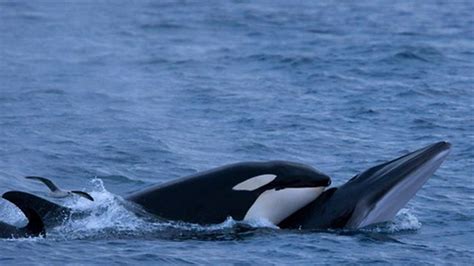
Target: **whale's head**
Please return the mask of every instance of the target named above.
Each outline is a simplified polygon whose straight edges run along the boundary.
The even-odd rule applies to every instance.
[[[359,228],[372,224],[387,221],[393,219],[399,210],[404,207],[407,203],[433,174],[439,167],[449,154],[451,146],[448,142],[439,142],[416,151],[396,159],[369,169],[357,175],[347,183],[340,187],[339,192],[346,190],[352,191],[353,199],[355,204],[350,218],[347,222],[346,227],[353,228]]]
[[[247,211],[243,219],[246,220],[258,220],[263,219],[276,225],[283,220],[318,197],[331,184],[331,180],[329,176],[311,167],[298,163],[283,161],[269,161],[260,166],[264,174],[260,174],[247,179],[235,185],[232,190],[238,192],[252,192],[256,194],[256,199]]]
[[[358,174],[340,187],[328,189],[312,202],[281,223],[280,227],[296,227],[313,229],[318,228],[350,228],[357,229],[371,224],[388,221],[394,218],[398,211],[408,202],[439,167],[449,154],[452,145],[446,142],[438,142],[385,163],[380,164]]]

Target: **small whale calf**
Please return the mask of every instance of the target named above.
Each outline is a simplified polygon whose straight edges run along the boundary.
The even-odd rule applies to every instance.
[[[151,186],[126,196],[125,199],[140,206],[145,211],[162,219],[201,224],[214,224],[224,222],[228,217],[246,221],[263,219],[283,229],[322,229],[339,228],[356,229],[391,220],[407,203],[440,166],[449,154],[452,146],[447,142],[441,141],[370,168],[356,175],[339,187],[330,187],[331,181],[329,176],[309,166],[298,163],[285,161],[247,162],[233,164],[198,173],[172,181]],[[10,191],[2,196],[15,203],[27,216],[30,221],[35,221],[34,213],[38,214],[47,226],[53,226],[75,212],[68,208],[26,192]],[[81,191],[65,191],[60,189],[49,180],[43,177],[26,177],[41,181],[49,187],[54,197],[64,197],[74,194],[93,200],[89,194]],[[6,232],[20,230],[0,223]],[[39,232],[31,229],[27,232]]]
[[[75,194],[91,201],[94,201],[93,197],[89,194],[85,192],[81,191],[73,190],[63,190],[61,189],[57,186],[50,180],[44,177],[34,176],[27,176],[24,178],[28,179],[37,180],[45,184],[50,190],[50,196],[52,197],[59,198],[63,198],[73,195],[71,194]]]

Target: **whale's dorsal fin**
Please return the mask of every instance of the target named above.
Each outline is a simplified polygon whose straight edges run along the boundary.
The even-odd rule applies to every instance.
[[[23,213],[28,220],[28,224],[23,228],[22,229],[27,232],[25,233],[28,235],[33,236],[37,236],[41,235],[44,236],[46,235],[45,230],[44,224],[41,218],[36,211],[31,208],[30,207],[23,204],[16,204],[19,202],[12,198],[11,198],[7,196],[5,199],[11,202],[19,208]]]
[[[31,219],[26,215],[31,215],[31,218],[36,221],[37,220],[35,215],[39,216],[43,223],[47,226],[55,225],[64,221],[64,219],[68,217],[72,210],[42,198],[26,192],[16,191],[10,191],[3,194],[2,197],[7,200],[14,204],[24,212],[28,219]],[[30,225],[34,227],[34,224]]]
[[[22,211],[28,219],[28,223],[25,228],[26,228],[29,234],[37,236],[39,235],[43,236],[47,236],[46,235],[44,224],[40,216],[32,209],[28,207],[20,209],[22,210]]]

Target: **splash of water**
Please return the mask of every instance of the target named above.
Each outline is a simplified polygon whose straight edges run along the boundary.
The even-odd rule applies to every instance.
[[[77,197],[67,199],[64,204],[75,212],[87,214],[78,218],[70,219],[60,226],[54,228],[48,232],[48,238],[64,238],[69,239],[118,236],[145,237],[151,235],[159,237],[168,234],[186,235],[191,233],[193,237],[200,234],[205,235],[216,233],[220,234],[237,230],[241,227],[251,229],[262,228],[279,229],[279,227],[263,219],[247,221],[236,221],[230,217],[220,224],[210,225],[202,225],[180,222],[159,220],[154,217],[141,216],[127,207],[128,202],[116,195],[107,191],[101,179],[96,178],[90,181],[93,188],[90,193],[95,200],[90,201]],[[375,225],[361,230],[363,231],[381,233],[392,233],[417,230],[421,227],[421,222],[407,209],[402,209],[397,215],[393,221]],[[6,207],[2,209],[2,220],[14,224],[26,224],[26,220],[20,211],[10,204],[2,203]]]
[[[390,228],[392,232],[417,230],[421,228],[422,224],[421,223],[415,215],[411,213],[412,212],[408,209],[402,209],[397,215],[392,223],[390,223]]]
[[[415,231],[421,228],[421,223],[414,214],[412,214],[410,210],[406,208],[400,210],[396,216],[393,221],[388,222],[379,224],[372,226],[370,226],[365,230],[373,232],[382,233],[394,233],[406,231]]]
[[[95,201],[88,201],[78,197],[69,199],[63,204],[76,212],[88,214],[79,219],[70,219],[62,225],[56,228],[50,235],[66,238],[79,238],[96,237],[102,235],[122,235],[142,237],[151,234],[165,234],[170,232],[193,233],[202,233],[206,234],[210,233],[230,230],[241,226],[251,228],[269,228],[278,229],[278,227],[265,220],[236,221],[229,216],[223,223],[212,225],[202,225],[180,222],[159,220],[148,216],[144,217],[138,215],[127,208],[127,204],[130,204],[120,197],[107,191],[101,179],[96,178],[91,181],[93,189],[90,193],[93,197]]]
[[[102,180],[96,178],[91,181],[94,188],[91,194],[95,201],[89,201],[79,198],[68,199],[64,204],[73,210],[73,212],[87,212],[87,215],[79,219],[71,219],[62,226],[56,228],[59,234],[64,235],[82,237],[92,236],[103,231],[112,231],[116,232],[125,231],[143,231],[149,229],[151,224],[146,221],[127,209],[123,199],[109,192],[105,188]]]

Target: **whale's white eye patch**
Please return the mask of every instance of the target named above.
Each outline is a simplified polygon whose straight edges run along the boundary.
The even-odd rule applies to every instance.
[[[239,190],[252,191],[257,189],[273,181],[276,177],[276,175],[270,174],[263,174],[265,175],[261,175],[253,177],[242,182],[236,185],[231,189],[235,190]]]

